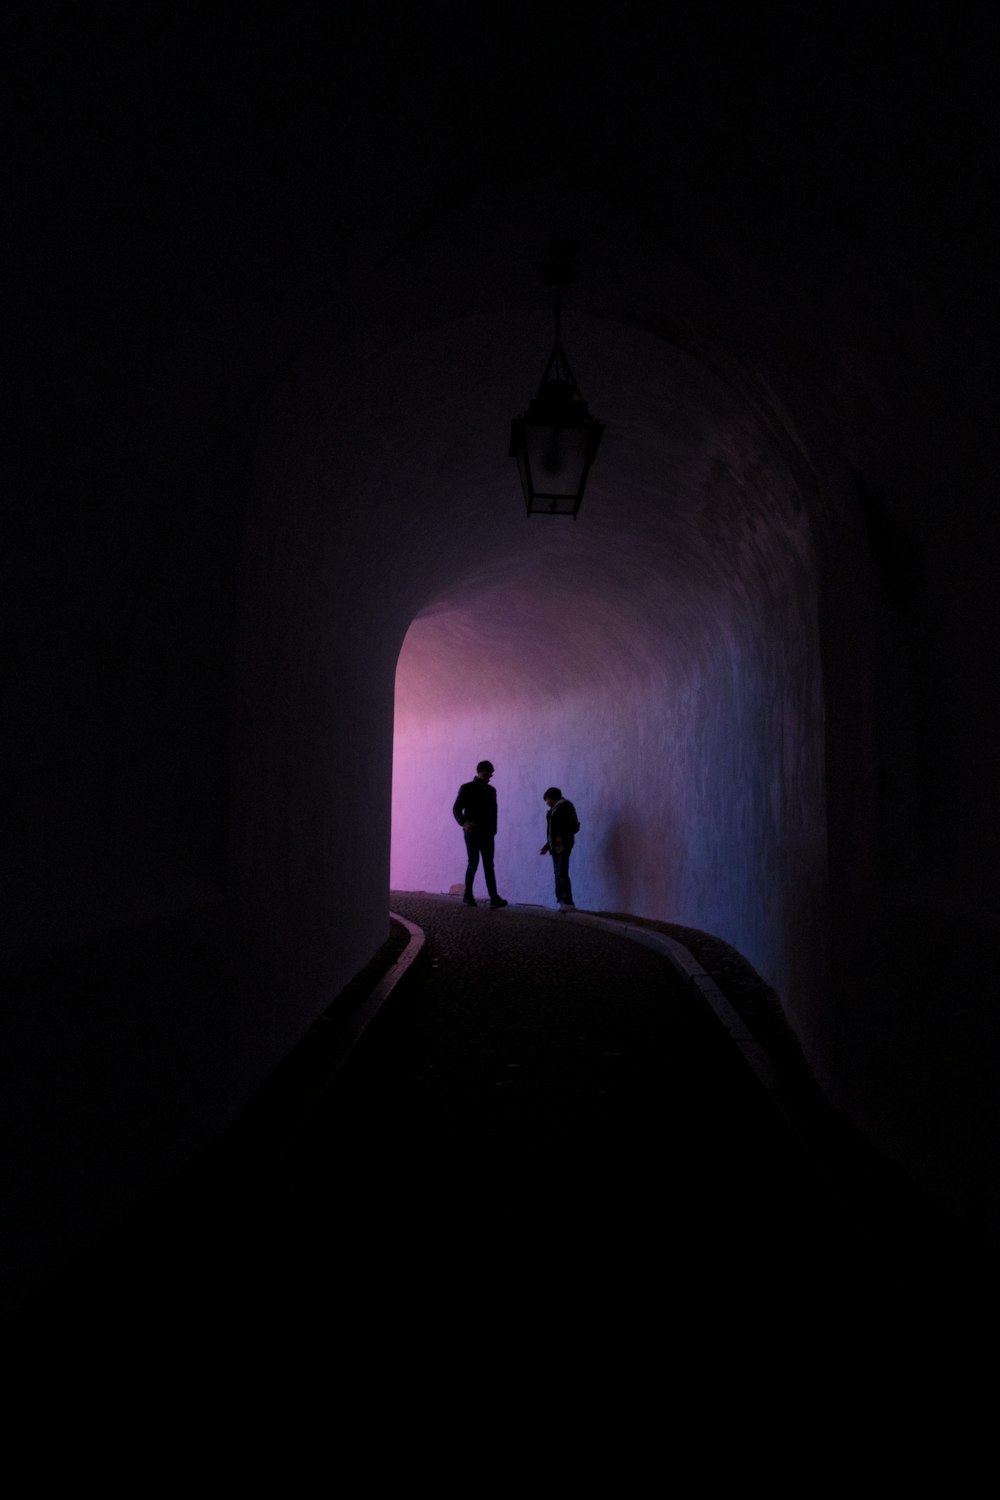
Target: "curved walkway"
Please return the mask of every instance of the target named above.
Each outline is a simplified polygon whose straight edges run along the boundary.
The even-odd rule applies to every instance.
[[[554,1305],[585,1303],[592,1318],[671,1318],[678,1299],[789,1295],[792,1286],[890,1285],[899,1249],[919,1218],[870,1212],[889,1174],[855,1194],[857,1157],[787,1077],[684,946],[637,923],[523,907],[466,909],[457,897],[393,892],[393,915],[407,939],[388,972],[348,988],[220,1145],[116,1239],[32,1307],[22,1326],[32,1334],[100,1325],[101,1336],[187,1338],[205,1324],[262,1337],[385,1324],[431,1309],[439,1327],[498,1306],[549,1316]]]
[[[759,1255],[828,1253],[832,1244],[860,1252],[869,1233],[838,1193],[803,1129],[786,1080],[724,995],[681,944],[651,929],[586,913],[563,914],[532,907],[466,909],[456,897],[393,893],[394,915],[422,933],[396,967],[412,962],[419,944],[422,966],[419,980],[371,1023],[365,1044],[351,1055],[320,1109],[324,1122],[297,1158],[314,1175],[326,1135],[365,1131],[351,1157],[363,1179],[374,1159],[399,1203],[433,1204],[437,1224],[474,1210],[491,1219],[500,1189],[510,1214],[563,1237],[612,1211],[634,1245],[639,1234],[652,1255],[664,1253],[664,1236],[694,1259],[749,1239]]]

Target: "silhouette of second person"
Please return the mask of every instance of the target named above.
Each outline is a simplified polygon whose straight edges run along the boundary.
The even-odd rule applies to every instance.
[[[547,840],[540,850],[540,854],[550,853],[553,863],[556,901],[560,911],[571,911],[575,909],[569,871],[570,856],[580,824],[573,803],[564,798],[560,788],[550,786],[542,796],[547,806],[546,823]]]
[[[453,816],[463,831],[467,853],[467,863],[463,901],[465,905],[476,906],[473,890],[473,882],[481,857],[484,876],[491,908],[505,907],[509,903],[498,895],[494,866],[494,843],[497,830],[497,799],[495,790],[489,784],[494,771],[493,765],[487,760],[478,762],[475,778],[460,787],[453,806]]]

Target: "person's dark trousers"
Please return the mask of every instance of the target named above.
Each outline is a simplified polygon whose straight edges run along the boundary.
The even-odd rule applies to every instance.
[[[563,850],[558,852],[552,852],[555,884],[555,893],[557,902],[564,905],[574,905],[569,872],[570,850]]]
[[[473,892],[473,882],[481,856],[485,881],[488,893],[491,899],[498,899],[498,894],[494,868],[494,836],[490,833],[484,833],[474,830],[464,833],[468,861],[465,878],[465,897],[471,897]]]

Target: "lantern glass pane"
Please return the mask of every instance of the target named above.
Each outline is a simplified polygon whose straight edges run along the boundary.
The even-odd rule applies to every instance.
[[[526,425],[524,431],[526,454],[534,494],[538,497],[574,498],[578,495],[581,483],[586,472],[588,457],[588,433],[586,427],[532,427]]]

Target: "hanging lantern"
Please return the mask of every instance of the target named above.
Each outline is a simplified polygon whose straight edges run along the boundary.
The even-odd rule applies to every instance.
[[[592,463],[596,455],[605,427],[591,415],[570,370],[560,339],[560,309],[562,285],[555,292],[555,341],[537,393],[525,414],[511,421],[510,456],[517,460],[528,515],[537,514],[577,516]]]

